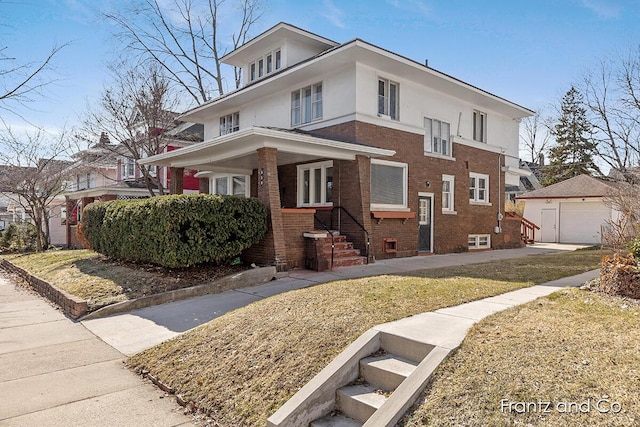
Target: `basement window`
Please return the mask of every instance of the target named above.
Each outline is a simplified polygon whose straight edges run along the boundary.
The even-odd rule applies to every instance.
[[[488,249],[491,247],[490,239],[490,235],[486,234],[476,234],[468,236],[468,246],[469,250]]]

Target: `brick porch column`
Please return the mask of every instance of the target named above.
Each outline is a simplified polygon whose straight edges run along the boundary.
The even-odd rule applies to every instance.
[[[281,206],[277,165],[277,151],[275,148],[267,147],[257,150],[258,156],[258,168],[257,175],[258,199],[268,208],[268,216],[267,220],[269,229],[264,239],[265,245],[270,257],[275,261],[277,270],[282,271],[287,269],[286,251]]]
[[[184,168],[170,167],[170,177],[169,190],[170,194],[183,194],[183,184]]]

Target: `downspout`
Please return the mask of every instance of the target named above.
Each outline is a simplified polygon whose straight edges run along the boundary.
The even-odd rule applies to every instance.
[[[502,172],[502,160],[504,156],[504,150],[501,151],[498,157],[498,206],[497,221],[497,225],[494,229],[494,233],[498,234],[502,232],[501,223],[503,219],[502,208],[502,182],[501,178]]]

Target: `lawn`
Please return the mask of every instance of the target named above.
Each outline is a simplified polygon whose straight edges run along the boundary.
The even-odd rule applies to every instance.
[[[89,250],[59,250],[28,254],[3,254],[2,257],[68,293],[87,300],[89,311],[93,311],[104,306],[123,301],[135,299],[144,296],[210,282],[217,278],[231,273],[234,269],[224,266],[205,265],[197,268],[172,270],[154,266],[110,261],[105,257]]]
[[[638,301],[630,301],[582,290],[570,289],[493,315],[474,326],[460,348],[439,367],[431,383],[401,425],[405,427],[430,426],[543,426],[623,426],[640,425],[640,353],[637,346],[640,341],[640,305]]]
[[[474,300],[598,268],[602,253],[598,251],[578,251],[569,253],[536,256],[458,267],[424,270],[398,275],[390,275],[338,281],[271,297],[227,314],[165,343],[133,356],[127,363],[139,372],[148,372],[173,389],[222,426],[247,426],[264,425],[267,418],[354,339],[372,326],[412,315]]]

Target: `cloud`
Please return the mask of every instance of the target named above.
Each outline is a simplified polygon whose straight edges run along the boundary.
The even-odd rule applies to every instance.
[[[341,29],[345,29],[344,16],[345,15],[344,11],[339,8],[334,4],[332,0],[323,0],[323,5],[325,12],[321,14],[335,26]]]
[[[432,7],[427,4],[421,0],[411,0],[407,2],[400,2],[397,0],[386,0],[386,3],[395,8],[406,12],[410,12],[413,14],[417,12],[417,14],[427,18],[433,18],[433,12]]]
[[[606,0],[581,0],[581,5],[590,10],[594,13],[601,18],[606,19],[615,19],[619,18],[621,13],[621,9],[620,5],[610,1]]]

